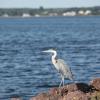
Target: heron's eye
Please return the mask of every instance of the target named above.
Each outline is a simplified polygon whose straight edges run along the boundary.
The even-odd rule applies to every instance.
[[[51,53],[52,55],[54,54],[52,53]]]

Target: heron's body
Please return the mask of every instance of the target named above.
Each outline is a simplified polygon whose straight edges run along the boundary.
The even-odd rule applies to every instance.
[[[54,64],[59,73],[66,78],[70,79],[71,81],[72,79],[72,74],[70,68],[65,64],[64,60],[60,59],[57,59],[55,64]],[[58,68],[58,66],[59,66],[59,67]]]
[[[66,78],[72,80],[73,78],[72,73],[70,69],[64,61],[65,60],[59,59],[56,58],[57,54],[58,53],[54,50],[50,49],[51,50],[47,50],[43,52],[49,52],[53,53],[52,60],[52,62],[56,69],[61,75],[62,80],[59,86],[61,86],[62,82],[63,84],[64,86],[64,78]]]

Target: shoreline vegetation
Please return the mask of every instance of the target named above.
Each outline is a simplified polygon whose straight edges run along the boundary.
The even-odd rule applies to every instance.
[[[37,8],[32,9],[34,8],[0,8],[0,17],[5,17],[3,18],[8,17],[20,17],[24,18],[28,17],[26,18],[30,17],[28,18],[33,17],[43,17],[47,16],[45,17],[50,16],[50,17],[53,16],[91,16],[100,15],[100,6],[92,7],[86,7],[76,8],[78,7],[72,8],[44,8],[41,6],[42,7],[35,9]]]

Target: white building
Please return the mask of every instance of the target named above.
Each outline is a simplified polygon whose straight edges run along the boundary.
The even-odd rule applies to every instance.
[[[90,15],[92,12],[90,10],[86,10],[85,13],[85,15]]]
[[[27,13],[23,13],[22,17],[31,17],[31,15]]]
[[[40,17],[40,15],[38,14],[33,15],[36,17]]]
[[[74,11],[70,11],[72,12],[66,12],[61,15],[65,16],[75,16],[76,14],[76,12]]]
[[[9,15],[7,14],[5,14],[1,16],[5,17],[9,17]]]
[[[81,11],[78,11],[79,16],[80,15],[84,15],[85,12],[83,10],[79,10]]]
[[[49,13],[49,16],[57,16],[59,14],[55,13]]]

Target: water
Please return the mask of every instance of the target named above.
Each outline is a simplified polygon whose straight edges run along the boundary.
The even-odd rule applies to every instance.
[[[0,99],[4,100],[8,100],[10,97],[19,96],[23,97],[26,99],[31,97],[31,96],[41,92],[46,91],[50,88],[56,86],[58,86],[60,82],[60,77],[59,75],[51,63],[51,59],[49,54],[45,54],[40,51],[42,51],[51,48],[56,48],[58,52],[58,56],[59,58],[63,58],[66,62],[71,68],[75,78],[75,81],[80,82],[89,82],[90,80],[100,76],[100,16],[91,16],[87,17],[52,17],[30,18],[0,18]],[[70,82],[71,81],[67,80],[65,82],[66,84]]]

